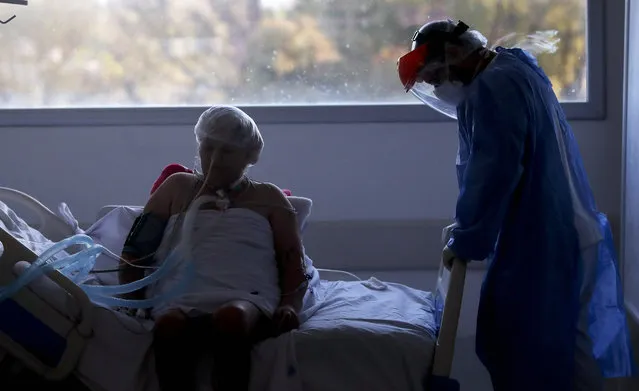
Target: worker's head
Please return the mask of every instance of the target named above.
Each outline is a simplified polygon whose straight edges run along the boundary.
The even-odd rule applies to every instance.
[[[253,119],[241,110],[235,107],[219,105],[211,107],[201,114],[195,128],[195,134],[198,147],[198,157],[201,167],[196,167],[213,186],[220,187],[226,187],[241,177],[249,166],[254,165],[258,160],[264,145],[263,139]]]
[[[452,117],[456,117],[456,107],[463,98],[464,87],[470,84],[492,52],[486,48],[487,41],[478,31],[471,31],[467,25],[462,22],[456,23],[450,20],[429,22],[413,34],[411,51],[398,60],[398,71],[400,79],[406,91],[410,91],[427,104]],[[439,100],[442,104],[437,107],[433,104]]]

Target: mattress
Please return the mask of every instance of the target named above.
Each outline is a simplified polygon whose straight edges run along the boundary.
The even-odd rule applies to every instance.
[[[421,390],[422,381],[429,369],[435,345],[435,327],[431,294],[398,284],[363,281],[322,281],[311,292],[315,298],[313,313],[300,329],[279,338],[265,341],[254,349],[253,357],[252,390],[265,390],[280,391],[282,382],[295,378],[301,390],[309,391],[332,390]],[[94,335],[88,342],[76,371],[76,376],[94,391],[155,391],[159,389],[155,374],[152,346],[152,321],[133,318],[101,306],[94,306]],[[31,289],[46,300],[60,312],[75,316],[77,309],[68,295],[45,277],[31,284]],[[211,389],[205,381],[200,389]]]

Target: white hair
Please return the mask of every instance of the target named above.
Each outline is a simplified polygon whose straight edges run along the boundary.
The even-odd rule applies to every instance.
[[[264,146],[264,142],[257,126],[251,117],[241,110],[233,106],[217,105],[209,108],[201,114],[195,126],[194,131],[198,147],[204,142],[209,141],[216,141],[236,147],[246,151],[249,155],[249,165],[255,164],[259,159],[261,153]]]

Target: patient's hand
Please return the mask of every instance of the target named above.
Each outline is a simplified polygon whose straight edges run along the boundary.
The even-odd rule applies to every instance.
[[[274,330],[275,336],[277,336],[298,328],[300,325],[298,316],[294,308],[288,305],[284,305],[277,308],[274,313],[272,319]]]

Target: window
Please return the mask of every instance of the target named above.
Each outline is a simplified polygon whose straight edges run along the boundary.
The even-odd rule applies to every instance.
[[[194,113],[215,102],[246,106],[259,116],[278,117],[283,121],[344,120],[362,118],[369,120],[421,120],[438,117],[419,105],[411,94],[404,93],[396,74],[396,59],[409,48],[411,35],[424,21],[449,17],[461,19],[482,32],[492,45],[513,31],[522,34],[555,29],[560,40],[557,52],[538,57],[562,101],[581,110],[582,114],[604,111],[601,99],[602,65],[593,66],[593,50],[600,50],[586,32],[594,26],[601,29],[601,23],[586,15],[601,16],[591,8],[603,4],[603,0],[502,0],[357,0],[30,0],[27,8],[0,4],[0,13],[14,13],[18,17],[0,27],[1,56],[0,64],[0,121],[28,123],[34,118],[65,109],[64,121],[73,122],[73,115],[82,112],[113,119],[114,110],[121,110],[130,121],[140,121],[154,112],[156,120],[192,123]],[[33,108],[57,109],[33,112]],[[360,116],[363,109],[372,116]],[[114,109],[107,116],[104,108]]]

